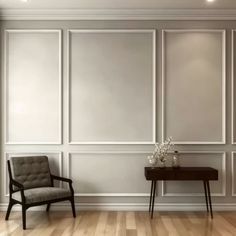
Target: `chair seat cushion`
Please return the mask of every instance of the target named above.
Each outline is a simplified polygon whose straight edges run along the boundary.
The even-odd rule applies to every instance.
[[[35,188],[24,190],[25,200],[26,200],[26,204],[30,204],[40,202],[54,200],[62,198],[70,197],[71,195],[71,193],[69,189],[60,188],[54,187],[38,187],[40,188]],[[19,191],[12,194],[12,198],[16,200],[21,202],[22,200],[20,191]]]

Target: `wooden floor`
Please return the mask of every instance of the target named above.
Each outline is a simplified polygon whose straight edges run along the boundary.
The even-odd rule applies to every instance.
[[[76,220],[72,217],[71,212],[51,212],[48,214],[45,212],[31,212],[27,212],[27,230],[23,231],[21,223],[21,212],[12,212],[9,221],[4,221],[5,212],[0,212],[0,236],[8,235],[47,236],[70,236],[74,235],[83,236],[83,235],[90,236],[96,235],[97,236],[103,235],[112,236],[153,236],[204,236],[236,236],[236,212],[215,212],[213,221],[205,212],[156,212],[153,220],[149,219],[149,214],[145,212],[78,212]]]

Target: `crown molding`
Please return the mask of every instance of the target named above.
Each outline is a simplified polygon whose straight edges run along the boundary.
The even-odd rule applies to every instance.
[[[91,10],[87,9],[1,9],[0,14],[0,20],[236,20],[236,9],[171,9],[99,9],[95,9]]]

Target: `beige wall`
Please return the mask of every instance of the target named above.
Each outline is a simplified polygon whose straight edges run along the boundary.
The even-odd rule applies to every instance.
[[[219,169],[219,181],[211,184],[215,208],[222,209],[235,207],[236,186],[234,144],[235,138],[231,139],[235,127],[231,121],[234,116],[231,103],[234,99],[231,81],[231,67],[233,48],[231,43],[232,31],[236,26],[235,21],[77,21],[1,21],[1,57],[1,72],[1,109],[1,187],[0,192],[2,207],[7,201],[7,183],[5,161],[11,155],[25,155],[41,153],[49,156],[55,173],[71,177],[74,183],[77,201],[87,207],[100,207],[114,209],[145,209],[148,199],[150,183],[145,181],[143,167],[147,165],[146,156],[153,151],[153,141],[159,142],[162,137],[172,135],[176,143],[176,147],[181,153],[181,166],[211,166]],[[182,182],[159,182],[157,203],[161,209],[183,209],[182,203],[186,203],[184,209],[199,209],[204,207],[203,188],[202,183]],[[28,29],[36,31],[9,31],[7,35],[7,60],[4,59],[4,29]],[[7,101],[4,97],[4,64],[8,68]],[[69,44],[67,31],[72,29]],[[6,123],[3,117],[7,111],[8,118]],[[74,29],[84,29],[89,31],[74,31]],[[21,120],[26,121],[24,128],[21,124]],[[3,131],[7,129],[7,141]],[[152,31],[156,29],[156,39]],[[5,111],[3,104],[7,104]]]

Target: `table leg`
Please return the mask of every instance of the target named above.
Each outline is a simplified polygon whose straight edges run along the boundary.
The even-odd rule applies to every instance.
[[[153,214],[155,201],[156,189],[156,181],[154,181],[154,185],[153,188],[154,186],[153,192],[152,205],[151,216],[151,220],[153,218]]]
[[[210,188],[209,181],[206,182],[207,184],[208,196],[209,200],[209,204],[210,208],[211,218],[213,219],[212,205],[211,201]]]
[[[154,181],[151,181],[151,190],[150,194],[149,207],[149,213],[151,210],[152,203],[152,199],[153,195],[152,197],[153,191],[153,187]]]
[[[203,181],[204,186],[205,198],[206,204],[207,212],[209,212],[208,201],[207,190],[206,181]]]

